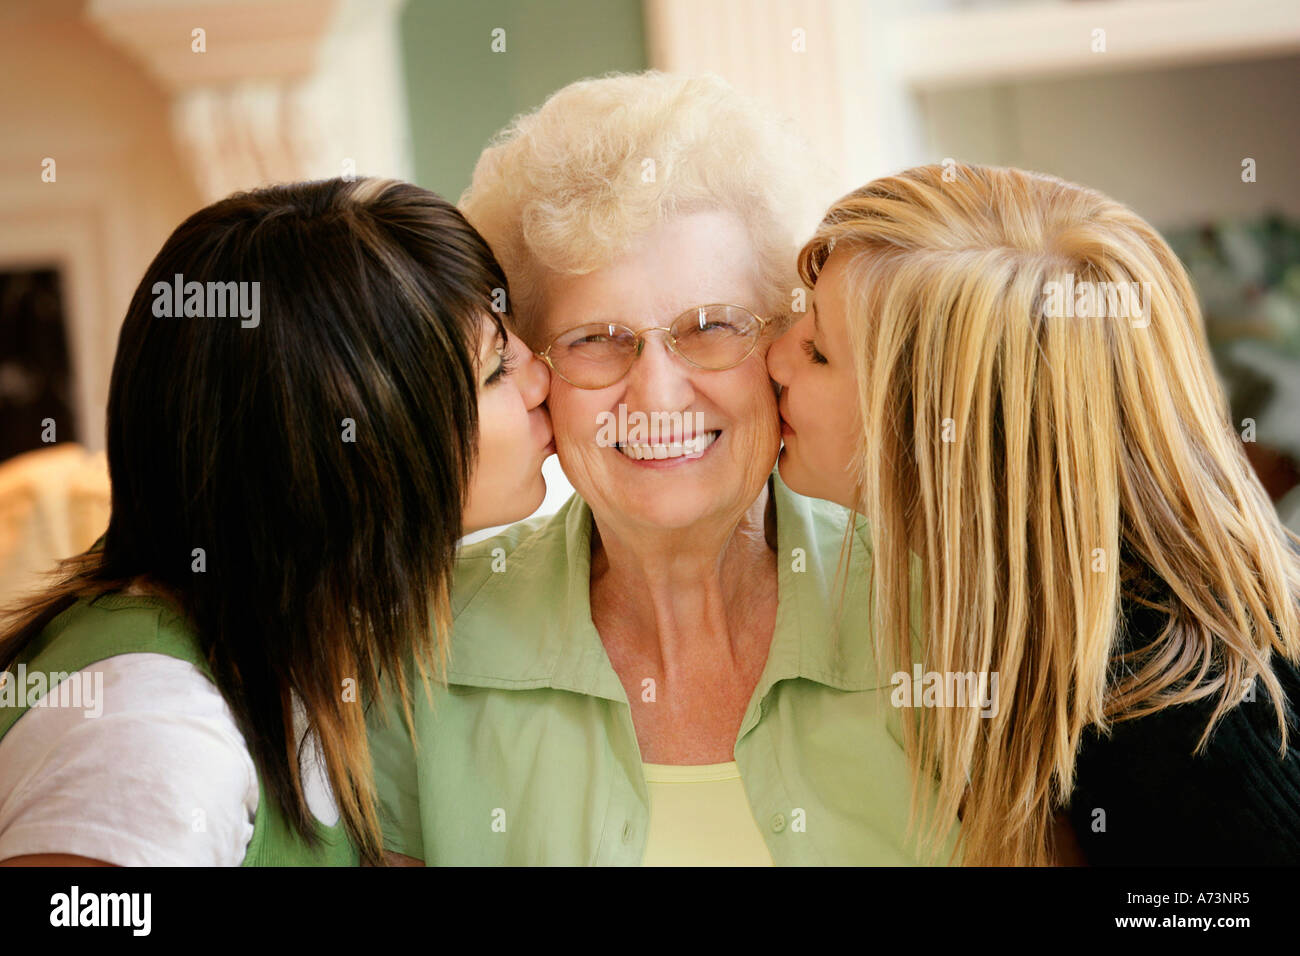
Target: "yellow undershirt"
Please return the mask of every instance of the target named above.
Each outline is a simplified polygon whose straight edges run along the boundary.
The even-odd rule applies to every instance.
[[[718,764],[689,766],[681,765],[642,764],[650,799],[650,814],[643,866],[774,866],[761,832],[753,817],[736,761]]]

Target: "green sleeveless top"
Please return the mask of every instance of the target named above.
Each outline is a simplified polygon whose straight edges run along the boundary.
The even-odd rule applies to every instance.
[[[24,663],[27,672],[70,674],[113,656],[130,653],[157,653],[190,662],[210,680],[214,680],[194,633],[166,602],[152,597],[118,594],[102,596],[92,602],[82,599],[54,618],[9,667],[11,671]],[[316,830],[322,841],[317,849],[308,848],[288,824],[278,807],[269,800],[259,771],[258,776],[259,795],[253,833],[243,860],[243,866],[337,866],[358,865],[358,855],[341,820],[330,828],[316,821]],[[41,695],[28,693],[18,697],[13,705],[0,700],[0,739]]]

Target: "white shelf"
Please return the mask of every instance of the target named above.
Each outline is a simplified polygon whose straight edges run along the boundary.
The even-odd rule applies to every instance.
[[[896,39],[903,82],[916,90],[1067,74],[1250,59],[1300,53],[1300,0],[1079,0],[1075,2],[1016,3],[998,7],[948,11],[904,17],[896,23]],[[1105,29],[1106,52],[1092,51],[1093,29]]]

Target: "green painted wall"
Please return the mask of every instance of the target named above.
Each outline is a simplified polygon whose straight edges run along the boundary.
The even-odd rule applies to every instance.
[[[613,71],[635,71],[647,68],[642,0],[410,0],[401,18],[403,61],[410,112],[415,181],[455,202],[469,183],[475,161],[488,140],[515,115],[538,106],[552,92],[574,80]],[[491,52],[492,30],[504,28],[506,52]]]

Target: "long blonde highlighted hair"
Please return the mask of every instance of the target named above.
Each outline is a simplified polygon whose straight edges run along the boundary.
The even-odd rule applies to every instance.
[[[903,729],[914,772],[913,821],[932,850],[960,813],[964,864],[1046,864],[1053,856],[1052,819],[1073,790],[1075,760],[1083,731],[1213,695],[1218,701],[1197,747],[1201,753],[1217,720],[1242,700],[1252,679],[1273,705],[1286,755],[1288,709],[1270,655],[1300,659],[1300,540],[1285,529],[1243,454],[1211,362],[1198,303],[1183,267],[1157,232],[1128,208],[1090,189],[1019,169],[927,165],[875,181],[835,202],[798,259],[801,276],[811,286],[833,250],[845,250],[844,297],[863,429],[857,499],[871,526],[873,604],[879,654],[897,670],[912,673],[912,629],[919,628],[926,672],[997,674],[998,708],[990,718],[969,707],[920,708]],[[1139,635],[1131,652],[1121,653],[1126,606],[1155,608],[1167,615],[1161,633]],[[909,596],[920,572],[920,618],[913,618]],[[933,799],[919,783],[937,779]]]

